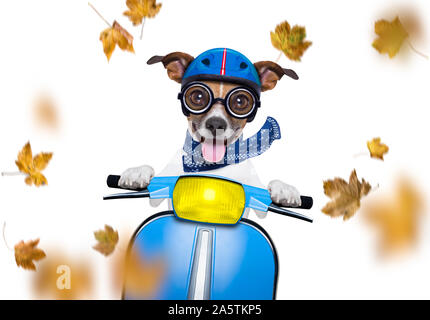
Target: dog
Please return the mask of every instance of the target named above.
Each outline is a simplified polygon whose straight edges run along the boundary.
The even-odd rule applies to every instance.
[[[179,95],[184,113],[188,122],[189,143],[200,144],[199,154],[204,158],[198,165],[210,167],[208,173],[229,178],[238,182],[258,187],[264,187],[249,159],[217,167],[216,165],[239,140],[245,127],[254,117],[259,105],[259,93],[273,89],[281,78],[285,75],[298,80],[297,74],[292,69],[284,69],[274,62],[270,61],[261,61],[253,64],[237,51],[224,48],[219,48],[206,51],[195,59],[191,55],[181,52],[174,52],[164,56],[155,56],[148,60],[148,64],[162,63],[165,68],[170,79],[182,84],[182,90]],[[274,180],[269,183],[267,188],[274,203],[283,206],[301,206],[300,194],[296,188],[279,180]],[[151,166],[145,165],[124,170],[118,183],[120,187],[135,189],[147,187],[155,173]],[[187,170],[185,166],[185,148],[178,151],[171,161],[158,175],[163,176],[174,176],[197,173],[202,171]],[[160,200],[151,200],[151,205],[156,206],[160,204]],[[263,218],[267,214],[256,211],[258,217]],[[249,109],[252,101],[253,109]]]

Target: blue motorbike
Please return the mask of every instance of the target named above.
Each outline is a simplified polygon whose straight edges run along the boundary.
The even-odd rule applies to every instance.
[[[164,262],[163,275],[154,289],[137,292],[129,282],[124,282],[123,299],[190,300],[266,300],[275,299],[278,274],[278,259],[275,247],[268,233],[256,223],[243,217],[244,212],[250,208],[265,212],[269,211],[310,222],[313,221],[306,216],[275,205],[272,201],[268,190],[246,185],[217,175],[193,175],[154,177],[146,189],[125,193],[121,193],[104,196],[105,200],[113,199],[149,197],[153,199],[169,198],[172,210],[157,213],[146,219],[135,232],[129,244],[127,259],[133,254],[146,262],[161,258]],[[313,201],[311,197],[302,196],[302,209],[311,209]],[[110,175],[107,181],[109,187],[118,188],[119,176]]]

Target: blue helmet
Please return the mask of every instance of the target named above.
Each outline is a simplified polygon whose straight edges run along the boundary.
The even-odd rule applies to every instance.
[[[228,48],[215,48],[202,53],[189,64],[182,78],[182,87],[193,81],[200,80],[219,80],[246,85],[251,88],[259,95],[261,91],[261,84],[257,70],[249,59],[239,52]]]

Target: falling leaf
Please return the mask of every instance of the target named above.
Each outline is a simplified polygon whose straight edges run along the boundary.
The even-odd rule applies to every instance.
[[[322,211],[324,213],[332,217],[338,217],[343,216],[343,221],[351,218],[360,207],[360,201],[363,196],[367,195],[371,188],[371,185],[363,179],[359,181],[355,170],[353,170],[349,179],[349,183],[341,178],[335,178],[332,180],[326,180],[323,184],[325,194],[333,200],[326,204]]]
[[[47,95],[39,96],[36,101],[33,109],[34,117],[37,123],[40,127],[52,129],[57,129],[58,125],[58,117],[57,108],[55,104],[51,98]]]
[[[159,258],[154,258],[150,260],[144,258],[141,252],[136,252],[135,250],[131,250],[128,255],[123,270],[125,282],[123,287],[127,288],[127,293],[132,297],[153,299],[162,282],[165,271],[165,263],[163,259]]]
[[[387,53],[391,59],[397,54],[402,46],[405,39],[409,37],[408,33],[403,26],[398,16],[394,20],[390,22],[386,20],[382,19],[375,22],[375,32],[379,37],[375,39],[372,45],[378,52],[382,54]]]
[[[290,59],[296,61],[300,61],[300,59],[309,46],[313,43],[309,41],[305,41],[306,35],[306,28],[296,25],[292,28],[292,30],[287,20],[276,26],[275,31],[270,33],[272,45],[277,49],[281,51]]]
[[[107,225],[105,225],[105,229],[96,231],[94,233],[95,238],[98,242],[93,248],[101,253],[106,256],[108,256],[114,251],[115,247],[118,242],[119,239],[118,232],[114,230],[111,226]]]
[[[39,242],[39,238],[35,240],[31,240],[27,242],[21,241],[14,246],[15,254],[15,258],[17,266],[20,266],[25,269],[35,271],[36,267],[33,261],[37,261],[42,259],[46,257],[46,255],[43,250],[36,248]]]
[[[92,298],[93,280],[90,265],[87,260],[80,255],[78,258],[74,257],[66,256],[58,250],[50,251],[49,257],[39,264],[37,272],[32,280],[32,288],[37,299],[71,300]]]
[[[148,255],[140,248],[134,246],[127,250],[121,250],[110,260],[111,266],[111,271],[114,289],[121,291],[126,287],[128,295],[142,299],[152,299],[156,298],[157,291],[163,284],[165,277],[167,265],[166,262],[167,259],[160,254],[156,254]],[[121,233],[129,236],[123,236],[119,241],[119,245],[126,247],[128,243],[128,238],[132,236],[133,231],[127,230],[122,230]]]
[[[381,140],[378,136],[377,138],[373,138],[371,141],[367,141],[367,146],[369,151],[372,158],[377,158],[381,160],[384,160],[383,155],[387,153],[389,151],[389,147],[381,142]]]
[[[114,20],[113,26],[102,31],[100,35],[100,41],[102,41],[103,45],[104,52],[108,60],[109,61],[117,44],[122,50],[125,50],[134,53],[133,42],[133,36],[128,32],[118,23]]]
[[[144,18],[152,18],[156,16],[161,8],[162,4],[160,3],[156,4],[156,0],[126,0],[126,4],[129,10],[125,11],[124,15],[129,17],[129,18],[135,26],[141,24]]]
[[[34,183],[35,186],[47,185],[47,180],[45,176],[40,172],[45,169],[52,157],[53,153],[38,153],[33,159],[31,146],[29,142],[27,143],[18,154],[18,158],[15,162],[19,170],[27,175],[25,182],[27,185],[31,185]]]
[[[396,184],[395,191],[388,197],[376,199],[366,205],[364,212],[364,217],[369,224],[375,226],[379,232],[380,238],[380,249],[383,254],[399,252],[404,249],[410,248],[415,243],[418,233],[419,220],[423,211],[423,200],[420,194],[410,180],[403,177]]]

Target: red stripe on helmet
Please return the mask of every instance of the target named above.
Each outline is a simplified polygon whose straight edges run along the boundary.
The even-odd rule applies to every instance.
[[[226,58],[227,49],[226,47],[223,52],[222,63],[220,73],[220,75],[225,75]]]

